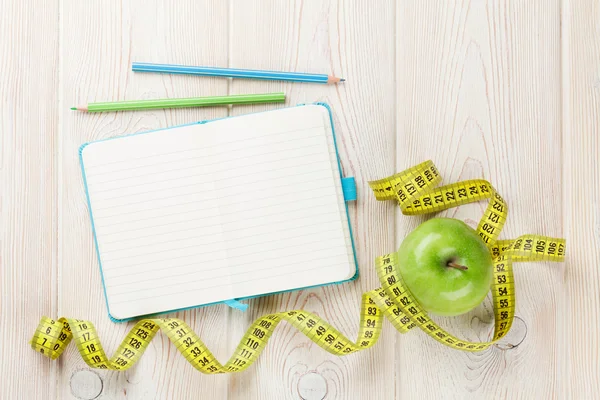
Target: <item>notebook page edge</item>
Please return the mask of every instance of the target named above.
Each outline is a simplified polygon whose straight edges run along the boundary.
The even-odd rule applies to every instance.
[[[350,213],[348,208],[348,204],[345,200],[343,189],[338,192],[342,206],[342,218],[345,222],[343,228],[348,237],[347,241],[349,262],[349,267],[348,274],[344,280],[332,283],[341,283],[357,279],[359,274],[358,263],[351,224]],[[333,121],[333,117],[331,109],[329,105],[325,103],[314,104],[314,106],[323,108],[325,124],[329,129],[328,134],[331,135],[335,156],[334,158],[335,170],[334,174],[340,182],[344,178],[341,161],[339,154],[339,149],[337,145],[337,138]]]

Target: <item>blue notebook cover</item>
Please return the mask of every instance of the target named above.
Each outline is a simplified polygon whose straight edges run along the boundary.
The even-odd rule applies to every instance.
[[[90,144],[104,141],[117,139],[129,136],[141,135],[153,132],[186,126],[200,124],[205,124],[222,119],[209,120],[197,122],[165,128],[126,135],[89,142],[80,146],[79,151],[79,156],[86,196],[87,203],[90,216],[95,247],[98,259],[104,292],[105,299],[110,319],[114,322],[124,322],[159,315],[222,303],[241,310],[245,310],[248,306],[238,301],[280,293],[283,292],[278,292],[264,293],[259,295],[240,298],[188,307],[165,311],[155,314],[150,314],[142,315],[130,318],[119,319],[111,315],[107,297],[101,258],[98,243],[91,204],[90,195],[87,182],[85,165],[83,157],[83,150]],[[345,202],[345,207],[352,246],[354,264],[356,272],[351,278],[341,281],[328,283],[323,285],[307,286],[285,291],[293,291],[348,282],[356,279],[359,274],[356,252],[348,210],[347,202],[356,200],[356,189],[355,182],[353,177],[343,177],[343,174],[338,150],[334,124],[331,109],[329,105],[325,103],[313,103],[313,105],[318,105],[323,107],[327,110],[333,134],[333,139],[339,172],[342,179],[341,185]],[[300,107],[305,106],[305,104],[301,104],[295,107]],[[236,116],[225,118],[238,118]]]

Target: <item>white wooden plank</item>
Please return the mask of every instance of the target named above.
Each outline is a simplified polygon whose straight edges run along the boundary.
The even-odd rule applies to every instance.
[[[502,237],[507,238],[526,233],[540,233],[558,236],[562,235],[560,96],[560,9],[558,1],[502,2],[470,2],[402,1],[397,11],[397,71],[398,115],[397,164],[399,170],[428,159],[434,160],[446,183],[473,178],[489,179],[509,203],[509,217]],[[566,378],[558,373],[557,329],[561,322],[557,309],[560,303],[563,266],[546,263],[516,264],[517,314],[527,325],[527,339],[509,352],[494,348],[482,353],[459,352],[440,345],[421,332],[411,333],[400,339],[398,347],[397,398],[514,398],[549,398],[556,393],[558,380]],[[493,323],[488,300],[475,311],[456,318],[436,318],[443,326],[462,337],[478,341],[489,339]],[[444,213],[476,225],[485,207],[484,203],[463,207]],[[424,218],[399,216],[397,233],[398,243]]]
[[[91,226],[85,199],[78,157],[78,147],[87,141],[224,116],[228,113],[226,108],[189,109],[97,114],[76,113],[68,109],[71,105],[89,101],[103,101],[131,99],[223,95],[227,93],[227,81],[209,78],[131,73],[131,61],[167,63],[224,65],[227,61],[227,4],[222,2],[198,1],[115,1],[91,2],[66,1],[61,11],[62,34],[61,55],[63,65],[61,91],[63,99],[61,113],[63,128],[60,133],[60,224],[59,263],[61,267],[59,312],[63,315],[89,319],[94,322],[109,354],[115,350],[132,324],[114,324],[108,318],[96,255],[92,242]],[[103,384],[102,396],[109,398],[148,398],[193,398],[199,393],[211,398],[221,398],[227,393],[228,376],[202,377],[177,351],[165,336],[159,335],[152,343],[137,366],[124,373],[98,372]],[[219,358],[224,358],[226,342],[222,340],[229,312],[223,305],[182,312],[173,315],[185,320],[206,342]],[[81,391],[77,379],[78,369],[88,370],[73,346],[63,357],[59,388],[62,398]]]
[[[361,293],[379,285],[372,263],[376,256],[388,252],[393,245],[393,205],[376,203],[367,186],[368,180],[392,173],[394,164],[395,89],[394,84],[394,1],[381,1],[375,8],[369,3],[354,1],[293,2],[267,1],[232,2],[230,67],[314,72],[342,76],[348,81],[337,86],[297,83],[267,82],[234,80],[231,87],[232,93],[283,91],[288,95],[286,106],[318,101],[329,102],[333,111],[342,165],[346,175],[357,177],[359,199],[350,209],[361,275],[356,282],[322,288],[275,295],[250,301],[250,309],[246,314],[232,313],[230,347],[232,351],[253,319],[267,313],[301,308],[316,313],[330,322],[354,340],[357,334]],[[245,373],[233,375],[229,392],[231,399],[262,398],[299,398],[299,383],[303,375],[313,371],[325,378],[328,398],[352,399],[365,398],[392,398],[394,390],[394,346],[397,334],[387,322],[379,343],[370,350],[341,358],[326,353],[301,334],[283,323],[276,331],[258,362]],[[311,393],[319,399],[322,394],[322,380],[311,375],[314,379],[302,380],[300,393]],[[272,106],[233,107],[233,114],[272,109]]]
[[[1,97],[0,144],[0,285],[1,397],[98,398],[191,398],[199,394],[219,398],[296,398],[322,394],[324,376],[328,398],[426,398],[560,397],[589,398],[598,393],[598,274],[594,267],[599,245],[595,198],[598,194],[598,74],[598,4],[590,0],[563,0],[562,20],[557,2],[475,2],[444,5],[437,2],[400,2],[397,11],[391,0],[374,7],[356,1],[283,3],[279,2],[226,3],[181,1],[120,2],[113,0],[101,4],[51,1],[33,5],[27,2],[3,2],[0,6]],[[280,327],[257,365],[241,375],[205,377],[193,371],[165,338],[157,337],[137,367],[126,373],[90,372],[71,346],[60,361],[52,362],[31,351],[27,343],[41,315],[67,315],[94,320],[109,352],[115,349],[130,325],[114,324],[107,319],[77,158],[77,147],[89,140],[226,115],[225,109],[196,109],[81,116],[67,108],[83,101],[220,94],[228,93],[228,82],[219,79],[132,74],[129,67],[133,60],[234,66],[334,73],[349,79],[342,87],[235,80],[229,91],[236,93],[286,90],[290,104],[320,100],[333,105],[344,170],[358,178],[360,199],[351,209],[362,275],[356,283],[253,300],[248,315],[233,312],[231,329],[227,327],[229,311],[219,306],[177,314],[191,324],[221,360],[226,359],[253,318],[271,311],[302,307],[317,312],[352,337],[356,332],[360,293],[377,285],[371,259],[395,246],[422,218],[399,216],[394,230],[395,205],[373,201],[365,182],[427,159],[434,159],[447,182],[482,176],[492,181],[511,205],[506,237],[534,231],[568,238],[567,266],[540,263],[517,265],[518,313],[529,329],[526,340],[514,350],[467,354],[443,348],[417,331],[401,337],[387,325],[380,344],[371,350],[341,359],[328,355],[288,327]],[[464,317],[438,320],[461,336],[484,340],[492,328],[490,311],[484,307]],[[475,224],[484,206],[478,204],[447,213]],[[279,107],[271,105],[233,108],[234,114]],[[562,26],[562,121],[559,31]]]
[[[564,208],[563,217],[567,242],[567,258],[563,301],[559,310],[561,317],[561,339],[559,343],[562,350],[559,354],[561,376],[569,378],[559,380],[559,397],[576,399],[597,398],[600,391],[600,369],[599,362],[600,336],[598,328],[600,324],[600,274],[597,267],[600,256],[600,170],[598,159],[600,152],[600,77],[599,73],[600,57],[600,4],[594,0],[563,1],[562,43],[563,69],[563,154],[564,159],[563,182]]]
[[[57,228],[57,187],[55,162],[58,120],[57,116],[58,34],[58,15],[57,0],[37,3],[5,1],[0,4],[0,173],[0,398],[56,398],[56,377],[59,366],[32,350],[28,342],[32,336],[42,315],[52,315],[56,313],[57,264],[56,259]]]

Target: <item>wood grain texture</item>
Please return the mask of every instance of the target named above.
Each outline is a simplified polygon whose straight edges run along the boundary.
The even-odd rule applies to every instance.
[[[562,360],[561,376],[576,377],[576,379],[560,380],[560,396],[577,399],[596,398],[600,395],[600,337],[599,333],[600,319],[600,274],[597,267],[600,255],[600,166],[598,159],[600,148],[600,5],[597,1],[564,1],[563,8],[563,125],[563,149],[564,159],[563,168],[564,219],[568,261],[564,277],[564,300],[560,309],[563,318],[560,360]]]
[[[207,78],[135,73],[131,72],[131,61],[221,65],[227,62],[227,3],[207,1],[110,1],[89,3],[66,1],[61,12],[63,29],[61,51],[63,65],[61,91],[62,96],[59,171],[60,193],[60,221],[59,262],[60,267],[59,314],[89,319],[94,322],[109,353],[113,352],[133,324],[114,324],[108,319],[96,253],[93,246],[89,214],[86,205],[78,156],[78,147],[88,141],[202,120],[226,116],[227,108],[207,108],[90,114],[72,112],[68,108],[74,104],[95,101],[221,95],[227,94],[227,81]],[[125,373],[99,372],[104,384],[102,395],[111,398],[189,398],[200,392],[207,397],[220,398],[226,396],[229,376],[202,377],[185,360],[165,337],[158,335],[139,364]],[[219,356],[224,357],[223,326],[227,324],[229,311],[224,305],[173,314],[188,323]],[[79,391],[71,389],[71,376],[78,370],[87,368],[74,347],[70,347],[63,359],[59,383],[61,397],[68,398]]]
[[[556,1],[506,2],[457,2],[447,3],[402,1],[397,13],[397,76],[398,96],[397,164],[398,171],[429,158],[436,163],[446,183],[475,178],[487,178],[508,202],[509,215],[502,237],[509,238],[528,232],[562,236],[560,93],[560,4]],[[517,398],[547,398],[556,396],[558,379],[557,333],[563,266],[546,263],[516,264],[517,314],[527,325],[527,337],[521,345],[507,352],[494,348],[477,354],[449,351],[421,333],[411,333],[399,340],[397,356],[397,398]],[[476,310],[460,317],[436,318],[443,326],[465,338],[479,341],[488,339],[494,326],[489,300]],[[483,202],[442,213],[476,225],[487,205]],[[400,216],[398,222],[398,242],[424,218]]]
[[[58,1],[47,1],[39,3],[2,1],[0,5],[0,143],[0,398],[54,398],[57,389],[56,378],[59,366],[31,351],[28,341],[35,329],[41,315],[55,315],[57,306],[56,295],[57,263],[57,182],[55,161],[58,120],[56,97],[58,86]]]
[[[328,399],[517,398],[595,399],[600,394],[599,344],[600,277],[596,265],[600,255],[599,181],[600,7],[596,0],[466,1],[380,1],[340,0],[313,1],[113,0],[81,3],[73,0],[7,1],[0,2],[0,307],[0,398],[99,399],[180,399],[204,397],[218,399],[295,399],[321,396],[324,377]],[[518,322],[506,342],[524,341],[512,350],[491,349],[481,353],[462,353],[447,349],[417,331],[401,336],[386,322],[379,344],[370,350],[341,358],[329,355],[283,322],[255,366],[241,374],[210,377],[198,373],[183,359],[170,342],[159,333],[137,366],[125,373],[90,371],[72,345],[58,361],[51,362],[29,349],[28,341],[41,315],[85,318],[94,321],[108,352],[114,351],[132,324],[114,324],[108,319],[78,160],[78,147],[87,141],[195,121],[281,107],[274,105],[96,114],[71,113],[70,106],[91,101],[286,91],[288,105],[321,100],[331,104],[344,173],[357,178],[359,199],[350,208],[361,276],[351,283],[254,299],[247,314],[216,306],[173,314],[189,323],[221,361],[227,359],[254,318],[273,311],[303,308],[321,315],[353,339],[357,332],[361,292],[378,286],[372,259],[397,247],[406,234],[426,218],[402,216],[392,202],[375,202],[366,183],[430,158],[436,163],[446,182],[482,177],[491,181],[511,206],[503,238],[533,232],[567,237],[567,264],[516,263]],[[139,61],[323,72],[347,78],[346,83],[334,86],[131,73],[131,61]],[[493,324],[489,300],[472,313],[457,318],[436,318],[443,326],[467,339],[488,340]],[[486,207],[482,202],[443,213],[475,225]]]
[[[360,278],[352,283],[277,295],[251,301],[249,312],[232,314],[230,344],[232,350],[253,320],[264,313],[302,308],[323,317],[355,341],[358,328],[361,293],[379,286],[373,266],[374,257],[393,249],[393,206],[375,202],[366,181],[393,173],[395,120],[394,53],[393,40],[378,40],[393,33],[394,1],[380,1],[377,8],[360,1],[289,2],[271,1],[234,1],[231,18],[230,65],[235,68],[254,68],[325,73],[346,78],[347,83],[334,86],[234,80],[231,86],[232,94],[282,90],[287,93],[287,106],[300,103],[327,102],[332,109],[342,167],[346,176],[356,176],[359,198],[355,204],[349,205],[357,247]],[[394,392],[394,368],[393,351],[397,334],[387,323],[379,343],[371,350],[340,358],[326,353],[300,333],[286,325],[278,328],[260,360],[246,373],[233,376],[229,393],[231,399],[274,398],[298,399],[298,382],[303,374],[314,370],[327,380],[327,399],[389,398]],[[248,108],[233,107],[233,115],[248,112]],[[263,110],[272,107],[254,106],[251,111]]]

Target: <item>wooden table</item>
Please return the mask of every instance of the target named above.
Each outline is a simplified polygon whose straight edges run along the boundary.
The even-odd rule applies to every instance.
[[[203,1],[195,0],[11,1],[0,2],[0,196],[0,398],[158,399],[173,398],[283,399],[314,398],[341,399],[518,398],[591,398],[599,395],[600,227],[599,198],[600,4],[593,0],[478,1],[456,2],[394,0],[360,1]],[[264,313],[302,307],[324,317],[352,338],[357,332],[361,292],[377,286],[373,257],[392,250],[423,218],[402,216],[395,204],[375,202],[366,183],[428,159],[435,161],[446,182],[481,177],[492,181],[511,206],[503,237],[535,232],[568,238],[568,260],[565,264],[533,263],[516,265],[519,319],[506,343],[523,343],[512,349],[493,348],[481,353],[454,352],[417,331],[401,336],[387,323],[379,343],[371,350],[340,358],[327,354],[289,326],[282,323],[258,363],[242,374],[206,376],[196,372],[160,334],[135,368],[124,373],[90,371],[72,345],[58,361],[49,361],[30,349],[27,342],[42,315],[87,318],[95,323],[108,351],[114,350],[131,325],[110,323],[107,315],[78,162],[78,146],[87,141],[194,121],[269,109],[274,105],[86,115],[68,110],[74,104],[94,101],[286,91],[289,105],[323,100],[333,106],[344,173],[356,176],[360,196],[351,209],[361,275],[355,283],[254,299],[246,313],[219,306],[177,313],[196,330],[221,360],[227,359],[251,321]],[[347,78],[345,84],[331,86],[131,73],[131,61],[161,62],[332,73]],[[486,340],[492,328],[489,300],[475,312],[456,318],[439,318],[440,324],[469,339]],[[486,205],[482,202],[443,213],[475,223]]]

